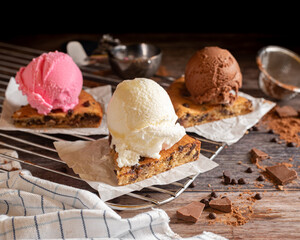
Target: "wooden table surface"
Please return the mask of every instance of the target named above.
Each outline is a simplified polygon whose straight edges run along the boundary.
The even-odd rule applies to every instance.
[[[210,231],[231,239],[300,239],[300,190],[299,181],[286,185],[283,191],[277,189],[271,181],[264,181],[261,186],[256,180],[261,171],[250,162],[249,153],[251,148],[256,147],[273,157],[265,163],[271,164],[281,162],[288,163],[300,174],[300,152],[298,147],[287,147],[283,144],[269,142],[275,136],[263,130],[258,131],[251,131],[238,142],[223,149],[215,159],[219,166],[209,172],[202,174],[196,179],[194,188],[189,188],[176,199],[159,207],[167,212],[170,218],[170,225],[173,231],[184,237],[190,237],[206,231]],[[265,97],[258,87],[258,70],[255,59],[258,50],[262,47],[268,45],[279,45],[300,53],[299,39],[282,35],[246,34],[163,34],[119,34],[113,35],[125,43],[134,42],[149,42],[157,45],[163,50],[163,57],[162,64],[164,72],[171,76],[178,77],[183,74],[187,61],[195,51],[206,46],[217,46],[228,49],[236,58],[240,65],[243,76],[243,85],[241,91],[256,97]],[[208,219],[209,210],[204,210],[199,221],[194,224],[186,223],[176,218],[176,210],[181,207],[193,201],[198,201],[209,195],[212,190],[216,191],[219,196],[227,195],[240,210],[245,210],[244,214],[248,221],[240,226],[234,226],[235,218],[230,222],[227,214],[217,213],[217,220],[213,221]],[[21,38],[12,38],[8,42],[47,51],[52,50],[62,50],[65,43],[71,40],[79,40],[87,42],[97,42],[101,34],[65,34],[45,35],[32,36],[28,35]],[[90,187],[83,183],[71,179],[59,178],[55,175],[26,166],[34,175],[64,183],[69,185],[78,186],[93,191]],[[244,177],[248,183],[244,185],[224,185],[221,178],[223,170],[228,170],[237,178]],[[117,211],[123,217],[130,217],[147,210]],[[291,100],[280,104],[288,104],[300,109],[300,95]],[[251,201],[251,196],[258,192],[262,194],[262,200]],[[145,193],[158,199],[160,194],[149,191]],[[124,203],[132,200],[127,197],[122,197],[117,200]],[[252,167],[254,173],[244,173],[248,167]],[[8,133],[17,136],[22,133]],[[61,171],[70,171],[61,167]]]

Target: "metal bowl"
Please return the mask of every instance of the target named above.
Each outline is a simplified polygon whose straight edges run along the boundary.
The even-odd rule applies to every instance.
[[[120,77],[124,79],[130,79],[138,77],[150,77],[154,75],[160,65],[162,56],[162,51],[157,47],[151,44],[141,43],[136,44],[126,45],[118,45],[109,50],[108,54],[109,56],[109,61],[113,71]]]
[[[295,53],[289,50],[282,47],[276,46],[268,46],[263,48],[258,52],[257,59],[257,63],[260,70],[259,81],[259,85],[263,92],[267,95],[275,99],[280,100],[287,100],[292,98],[296,96],[300,91],[300,57]]]

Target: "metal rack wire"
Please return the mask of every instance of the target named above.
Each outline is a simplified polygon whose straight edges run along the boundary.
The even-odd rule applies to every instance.
[[[93,141],[106,136],[101,135],[95,136],[67,135],[52,135],[43,133],[39,133],[16,131],[10,131],[0,130],[0,147],[16,150],[21,157],[17,158],[9,156],[0,153],[0,157],[5,157],[10,160],[20,162],[25,169],[30,168],[33,175],[39,172],[45,171],[74,180],[83,181],[79,176],[71,172],[64,171],[51,166],[64,166],[64,169],[68,169],[67,165],[59,159],[58,155],[53,145],[53,141],[60,141],[72,139],[78,139],[88,141]],[[5,98],[5,90],[8,84],[10,77],[15,75],[20,67],[26,65],[35,57],[39,56],[43,51],[34,49],[0,42],[0,107],[2,110],[2,105]],[[125,194],[129,197],[142,201],[137,204],[127,205],[121,205],[112,201],[107,203],[114,209],[119,210],[125,210],[142,209],[164,204],[171,201],[179,196],[197,178],[198,174],[189,177],[181,181],[171,183],[173,191],[169,190],[163,186],[155,186],[147,187],[147,189],[154,192],[163,193],[165,197],[162,199],[156,199],[146,195],[142,194],[143,191]],[[198,137],[202,142],[202,146],[201,150],[202,154],[213,160],[220,152],[224,148],[225,144],[212,141]],[[90,80],[115,86],[121,81],[116,77],[105,77],[95,74],[93,68],[85,67],[81,68],[84,78]],[[30,160],[32,156],[40,160],[36,162]],[[164,87],[168,82],[161,82]],[[42,140],[43,144],[39,144]]]

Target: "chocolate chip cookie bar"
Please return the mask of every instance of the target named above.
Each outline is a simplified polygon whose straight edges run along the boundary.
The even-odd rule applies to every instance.
[[[125,185],[133,183],[147,179],[153,176],[166,171],[183,164],[197,160],[199,157],[201,145],[200,141],[189,136],[185,135],[184,137],[170,148],[166,150],[162,150],[160,153],[161,158],[157,159],[143,157],[139,160],[139,164],[133,166],[123,167],[121,168],[117,166],[117,160],[118,155],[112,148],[112,152],[115,164],[115,170],[114,170],[117,179],[118,185]]]
[[[170,97],[174,107],[176,113],[178,117],[178,121],[181,125],[185,127],[189,127],[206,123],[223,119],[245,114],[250,113],[253,109],[251,101],[243,97],[239,96],[238,97],[233,104],[229,105],[223,104],[208,104],[210,103],[198,104],[194,103],[192,99],[190,94],[186,88],[184,78],[183,76],[172,83],[167,91]]]
[[[35,128],[75,128],[98,127],[100,124],[103,116],[103,112],[100,104],[89,94],[83,90],[82,90],[79,96],[79,102],[74,108],[64,112],[59,109],[52,110],[48,115],[39,114],[36,109],[32,108],[29,104],[25,106],[23,106],[12,115],[13,122],[16,127]]]

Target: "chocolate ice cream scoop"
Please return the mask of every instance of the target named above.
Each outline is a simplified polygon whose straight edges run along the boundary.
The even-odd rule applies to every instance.
[[[242,84],[242,76],[239,65],[236,60],[229,51],[218,47],[205,47],[194,54],[189,61],[186,67],[185,74],[185,80],[186,86],[195,102],[199,104],[205,103],[222,104],[230,104],[234,102],[237,97],[238,90]]]

